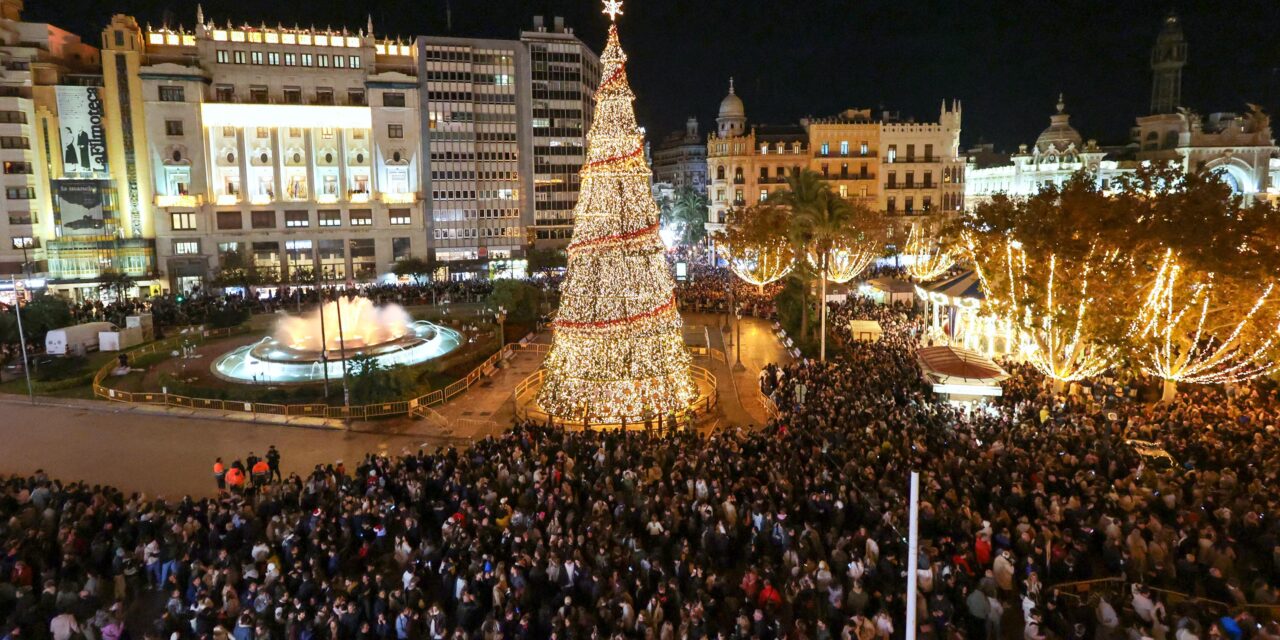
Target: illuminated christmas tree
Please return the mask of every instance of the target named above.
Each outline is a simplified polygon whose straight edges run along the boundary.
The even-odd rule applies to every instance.
[[[588,139],[586,164],[581,171],[580,197],[575,209],[575,231],[568,249],[567,275],[561,287],[561,302],[554,324],[554,345],[544,364],[548,373],[537,400],[542,409],[557,417],[602,423],[685,410],[699,395],[690,373],[690,358],[683,342],[682,324],[674,295],[674,285],[659,236],[659,210],[650,193],[650,171],[645,163],[643,136],[637,125],[625,69],[626,57],[620,46],[615,24],[611,26],[602,61],[602,81],[596,95],[595,117]],[[612,19],[620,12],[620,0],[605,0],[606,11]]]

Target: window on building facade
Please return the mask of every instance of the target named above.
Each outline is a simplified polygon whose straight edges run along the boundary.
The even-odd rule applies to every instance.
[[[347,92],[347,100],[349,105],[358,106],[362,106],[366,105],[365,91],[361,89],[349,89]]]
[[[250,54],[250,58],[251,64],[258,65],[263,64],[264,56],[262,51],[251,51]]]
[[[825,156],[829,155],[829,143],[824,141],[820,146],[820,155]]]
[[[274,66],[278,66],[280,63],[280,56],[279,52],[267,52],[267,58],[268,64]]]
[[[842,140],[840,143],[840,154],[843,156],[847,156],[849,152],[849,145],[848,141]]]
[[[300,228],[309,227],[310,222],[309,213],[306,211],[285,211],[285,224],[286,228]]]
[[[761,189],[759,195],[759,202],[765,202],[768,198],[768,189]]]
[[[250,102],[263,104],[268,102],[268,90],[266,86],[258,85],[250,86]]]
[[[29,149],[30,147],[28,138],[24,136],[0,136],[0,149]]]
[[[910,196],[905,198],[904,212],[909,214],[914,212],[914,198]]]
[[[5,161],[3,164],[4,174],[29,174],[33,173],[32,163],[23,161]]]
[[[265,139],[269,137],[269,131],[270,131],[268,127],[256,127],[256,138],[261,139]]]
[[[323,105],[330,105],[334,104],[334,94],[332,88],[324,87],[316,88],[316,104]]]
[[[297,59],[296,54],[292,53],[284,53],[283,60],[285,66],[297,66]]]
[[[14,249],[27,249],[35,247],[35,239],[30,236],[16,236],[11,238],[11,244]]]
[[[179,241],[175,240],[173,244],[174,255],[194,255],[200,252],[198,240],[183,240]]]
[[[848,189],[847,185],[841,184],[838,190],[841,198],[848,198]]]
[[[925,171],[923,174],[923,183],[926,188],[933,186],[932,171]]]
[[[361,68],[361,56],[353,55],[349,57],[349,67],[353,69],[357,69]]]
[[[383,92],[383,106],[388,107],[404,107],[406,103],[405,98],[405,94],[401,92]]]
[[[860,144],[860,155],[866,156],[869,150],[867,141],[862,141]]]
[[[395,262],[411,256],[411,238],[407,237],[396,237],[392,239],[392,257]]]
[[[346,64],[346,56],[340,55],[333,55],[333,66],[336,68],[345,68]]]
[[[216,50],[216,62],[224,64],[229,63],[230,59],[230,52],[227,50]]]
[[[272,229],[276,228],[276,215],[274,211],[253,211],[251,214],[251,226],[255,229]]]
[[[928,212],[931,210],[932,200],[931,196],[924,196],[922,199],[922,209],[924,212]]]
[[[233,102],[235,94],[233,86],[227,85],[220,85],[215,88],[215,100],[219,102]]]
[[[30,200],[35,198],[34,188],[27,186],[21,186],[17,187],[6,187],[6,198],[10,200]]]
[[[242,228],[242,214],[238,211],[225,211],[216,213],[216,222],[218,230],[233,230]]]
[[[171,228],[176,231],[189,231],[197,229],[197,220],[195,212],[175,212],[170,215]]]
[[[183,120],[165,120],[165,131],[167,136],[183,136]]]
[[[233,57],[235,64],[246,64],[246,51],[233,51]]]
[[[302,92],[300,87],[291,86],[289,87],[284,87],[283,92],[284,103],[289,104],[301,104],[302,100]]]
[[[351,210],[349,215],[351,226],[372,226],[373,222],[372,210]]]
[[[316,57],[316,66],[319,67],[325,68],[329,67],[329,56],[326,54],[318,54]]]
[[[301,65],[307,67],[314,66],[314,61],[313,54],[307,53],[302,53],[301,56]]]
[[[896,197],[892,196],[887,198],[886,209],[887,212],[892,213],[896,211]]]
[[[897,149],[896,145],[889,145],[887,155],[887,162],[891,163],[896,161],[897,153]]]
[[[403,138],[403,125],[399,124],[388,124],[388,137],[394,139]]]
[[[910,161],[915,159],[915,144],[907,144],[906,147],[906,160]]]
[[[924,155],[926,161],[933,161],[933,144],[926,144],[924,148]]]
[[[179,85],[161,85],[159,88],[159,100],[163,102],[181,102],[185,100],[184,87]]]
[[[320,227],[334,227],[341,226],[341,212],[338,210],[320,210],[318,213],[318,223]]]
[[[389,212],[390,224],[394,226],[411,225],[411,211],[408,209],[390,209]]]

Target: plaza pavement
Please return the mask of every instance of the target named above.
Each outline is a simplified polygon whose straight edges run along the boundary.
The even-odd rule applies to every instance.
[[[32,405],[25,396],[0,394],[0,474],[30,474],[39,468],[60,479],[110,484],[127,491],[153,492],[163,487],[168,497],[209,495],[215,490],[210,468],[216,455],[228,463],[253,451],[261,456],[272,443],[282,452],[282,472],[308,474],[314,465],[343,460],[352,466],[368,452],[397,454],[449,445],[461,445],[500,431],[510,424],[515,411],[511,388],[539,368],[544,354],[528,350],[517,352],[506,367],[444,405],[435,408],[448,426],[432,420],[397,419],[343,424],[336,420],[259,416],[256,422],[244,414],[212,412],[170,407],[45,398]],[[699,356],[694,362],[711,370],[719,379],[719,409],[703,428],[711,429],[732,425],[760,427],[766,419],[757,390],[759,370],[769,362],[786,362],[789,357],[773,335],[766,320],[743,318],[741,355],[746,371],[733,373],[734,351],[719,329],[724,317],[710,314],[687,314],[684,319],[691,332],[709,336],[710,347],[727,353],[727,362]]]

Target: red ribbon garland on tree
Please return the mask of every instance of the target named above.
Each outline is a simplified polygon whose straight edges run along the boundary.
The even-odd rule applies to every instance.
[[[674,307],[676,303],[674,293],[670,300],[666,303],[650,311],[640,314],[623,318],[603,321],[589,322],[583,322],[555,321],[552,327],[559,328],[583,328],[600,329],[635,322],[656,316]]]
[[[600,237],[570,244],[566,250],[573,251],[580,249],[608,243],[621,242],[643,236],[656,231],[660,228],[658,223],[653,224],[653,225],[626,233]]]
[[[643,152],[643,148],[641,147],[629,153],[591,162],[587,164],[587,168],[593,168],[599,166],[632,158],[639,155]]]

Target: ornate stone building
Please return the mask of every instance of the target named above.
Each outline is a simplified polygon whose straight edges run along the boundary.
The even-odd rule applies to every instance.
[[[868,109],[850,109],[831,117],[802,119],[797,125],[748,125],[745,108],[731,81],[729,92],[720,105],[717,130],[707,141],[708,193],[710,205],[708,231],[719,231],[729,210],[763,202],[771,192],[784,187],[787,176],[806,168],[819,173],[841,197],[861,202],[877,210],[903,215],[918,215],[962,208],[966,165],[959,151],[961,108],[959,102],[941,105],[938,122],[923,123],[903,118],[889,111],[876,116]]]
[[[1203,116],[1181,104],[1181,71],[1187,60],[1187,47],[1178,16],[1170,14],[1164,21],[1151,53],[1152,86],[1150,114],[1138,117],[1127,145],[1100,148],[1094,140],[1081,144],[1082,137],[1069,123],[1060,97],[1057,113],[1031,150],[1024,145],[1004,163],[991,166],[971,165],[965,199],[970,207],[1000,192],[1016,196],[1030,196],[1047,184],[1060,184],[1080,170],[1089,170],[1104,188],[1117,176],[1134,171],[1145,162],[1171,163],[1188,172],[1215,172],[1247,201],[1257,197],[1276,199],[1280,176],[1280,162],[1267,115],[1255,105],[1248,105],[1248,113],[1219,112]]]

